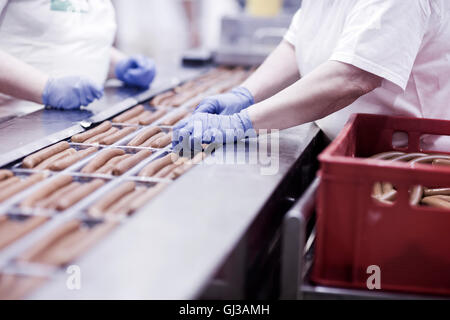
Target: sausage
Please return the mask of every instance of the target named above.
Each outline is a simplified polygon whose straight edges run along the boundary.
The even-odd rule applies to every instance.
[[[166,99],[173,97],[175,94],[175,92],[173,91],[168,91],[163,93],[162,93],[156,96],[151,100],[150,105],[154,106],[158,106],[159,105]]]
[[[201,162],[205,157],[205,153],[201,152],[199,152],[196,156],[182,165],[176,168],[171,172],[167,178],[174,180],[178,178],[189,170],[195,165]]]
[[[151,156],[152,152],[149,150],[142,150],[137,153],[126,159],[116,164],[113,170],[113,175],[122,175],[140,162],[147,158],[147,157]]]
[[[11,177],[11,178],[4,180],[0,182],[0,190],[6,188],[8,188],[14,184],[20,182],[20,178],[18,177]]]
[[[428,196],[443,195],[450,195],[450,188],[437,188],[433,189],[425,189],[424,192],[424,196]]]
[[[35,167],[35,169],[40,170],[48,170],[52,164],[58,160],[62,159],[66,157],[74,154],[77,152],[74,148],[70,148],[51,157],[45,160]]]
[[[422,164],[432,163],[435,160],[450,160],[450,156],[445,156],[441,155],[435,156],[437,155],[433,155],[429,156],[426,156],[414,159],[415,160],[410,161],[411,164],[421,163]]]
[[[114,134],[119,131],[119,129],[115,127],[111,127],[110,129],[105,132],[104,132],[86,140],[86,141],[83,142],[86,144],[97,144],[104,138]]]
[[[426,205],[428,206],[445,209],[450,209],[450,202],[443,199],[439,198],[439,196],[428,196],[430,197],[426,197],[421,200],[421,203]]]
[[[96,190],[103,186],[105,182],[99,179],[96,179],[88,183],[83,184],[79,187],[68,194],[60,198],[56,205],[56,209],[61,211],[65,210],[82,199],[89,195]]]
[[[143,105],[139,105],[135,107],[134,107],[131,109],[112,119],[112,122],[117,123],[123,123],[128,120],[136,116],[144,111],[144,107]]]
[[[49,197],[39,201],[36,203],[35,207],[47,209],[56,209],[57,203],[61,197],[63,197],[76,189],[81,186],[81,183],[77,182],[73,182],[66,186],[65,186],[57,191]]]
[[[132,154],[126,154],[121,156],[115,157],[109,160],[105,165],[98,169],[95,173],[100,174],[112,174],[113,168],[114,170],[115,165],[124,160],[132,156],[130,155]]]
[[[40,163],[48,158],[65,150],[69,148],[70,146],[68,142],[64,141],[42,150],[27,157],[23,160],[22,165],[25,168],[33,168]]]
[[[135,190],[127,194],[114,204],[109,207],[106,211],[106,215],[115,214],[125,214],[127,215],[131,213],[131,212],[130,208],[132,203],[139,197],[146,192],[147,188],[139,187],[141,188],[135,188]]]
[[[181,165],[182,164],[178,164],[174,163],[166,166],[157,172],[153,177],[156,178],[164,178],[168,176],[173,170]]]
[[[370,159],[385,160],[392,159],[392,158],[401,156],[405,154],[404,152],[400,152],[390,151],[391,152],[386,152],[378,154],[375,155],[370,157]]]
[[[423,195],[423,187],[421,186],[415,186],[412,190],[410,196],[410,205],[415,206],[419,205]]]
[[[172,132],[170,132],[159,138],[150,144],[151,147],[156,148],[163,148],[170,144],[172,140]]]
[[[104,215],[107,209],[111,206],[117,201],[134,190],[136,186],[134,182],[129,181],[121,184],[121,185],[108,193],[108,194],[98,201],[88,209],[88,212],[91,217],[98,218]]]
[[[13,176],[14,175],[12,171],[10,170],[0,170],[0,181],[6,180],[7,179]]]
[[[432,162],[433,165],[447,166],[450,166],[450,160],[438,159],[437,159]]]
[[[124,128],[123,128],[114,134],[104,138],[100,140],[99,144],[110,145],[120,140],[130,134],[136,130],[136,128],[130,127],[126,127]]]
[[[146,114],[142,114],[139,118],[139,124],[142,125],[148,125],[154,122],[162,117],[166,114],[167,114],[168,110],[164,109],[160,109],[152,113]]]
[[[124,123],[129,124],[139,124],[139,120],[140,116],[144,114],[145,112],[149,112],[147,111],[145,111],[140,114],[139,114],[136,116],[125,121]]]
[[[166,126],[170,126],[174,125],[184,118],[189,114],[190,114],[190,110],[189,110],[185,109],[187,110],[182,110],[174,113],[170,115],[165,119],[163,120],[164,121],[160,124]]]
[[[82,150],[79,151],[74,154],[59,160],[55,162],[50,166],[50,170],[55,171],[60,171],[65,169],[69,167],[77,162],[93,153],[95,153],[98,149],[94,147],[89,147],[89,148]]]
[[[35,262],[47,265],[58,266],[66,265],[77,257],[91,245],[97,241],[118,224],[116,223],[102,223],[90,228],[85,228],[80,220],[72,220],[62,225],[58,229],[54,230],[34,246],[21,255],[18,260],[22,261]]]
[[[141,143],[140,147],[151,147],[151,146],[154,142],[160,138],[165,136],[167,134],[164,132],[160,132],[152,137],[142,144]]]
[[[41,181],[45,179],[47,175],[43,173],[38,173],[30,176],[24,180],[12,185],[8,189],[0,191],[0,202],[2,202],[7,199],[16,194]]]
[[[131,146],[139,146],[158,133],[162,131],[161,128],[157,127],[151,127],[143,130],[134,138],[126,145]]]
[[[93,173],[99,169],[104,165],[110,160],[115,157],[124,155],[125,151],[121,149],[113,148],[115,149],[107,149],[102,151],[84,167],[80,172],[88,174]]]
[[[410,154],[405,154],[400,156],[391,158],[390,160],[393,161],[404,161],[404,162],[416,159],[417,158],[427,156],[426,154],[420,153],[408,153]]]
[[[139,176],[144,177],[151,177],[163,168],[174,163],[178,160],[178,158],[174,153],[170,153],[165,156],[160,158],[153,161],[145,167],[140,171]]]
[[[67,175],[62,175],[53,179],[33,193],[26,198],[21,202],[21,208],[32,208],[38,201],[43,199],[47,197],[55,192],[59,189],[64,187],[72,182],[72,177]]]
[[[112,126],[110,121],[105,121],[96,127],[92,129],[82,133],[72,136],[71,141],[77,143],[81,143],[97,135],[107,131],[111,129]]]
[[[0,249],[2,249],[30,232],[48,220],[48,217],[40,216],[34,216],[26,218],[24,221],[19,221],[10,219],[5,215],[0,216]]]
[[[130,205],[130,211],[133,212],[145,205],[147,203],[162,192],[167,186],[168,185],[164,183],[160,183],[155,186],[149,189],[143,194],[136,198]]]

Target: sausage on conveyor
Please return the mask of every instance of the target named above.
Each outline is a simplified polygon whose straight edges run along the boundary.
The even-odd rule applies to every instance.
[[[14,175],[12,171],[10,170],[0,170],[0,181],[2,181],[11,177]]]
[[[145,111],[141,113],[134,117],[129,119],[124,122],[125,124],[129,124],[134,125],[139,124],[139,120],[140,116],[144,114],[145,112],[149,112],[147,111]]]
[[[163,168],[169,165],[173,164],[178,160],[178,156],[174,153],[170,153],[160,158],[153,161],[142,169],[139,174],[139,176],[144,177],[151,177],[154,175]]]
[[[161,128],[157,127],[151,127],[143,130],[126,145],[131,146],[139,146],[155,135],[161,132]]]
[[[126,159],[116,164],[113,170],[113,175],[121,175],[123,174],[148,157],[153,153],[149,150],[142,150],[137,153]]]
[[[124,160],[132,156],[131,154],[126,154],[121,156],[115,157],[108,161],[105,165],[98,169],[95,173],[100,174],[112,174],[113,168],[114,170],[115,165]]]
[[[21,181],[19,177],[11,177],[11,178],[4,180],[0,182],[0,190],[6,188],[8,188],[14,184],[15,184]]]
[[[174,91],[168,91],[163,93],[162,93],[156,96],[151,100],[150,105],[155,106],[159,106],[165,100],[172,97],[176,94]]]
[[[30,208],[34,207],[37,202],[49,196],[58,190],[64,187],[72,182],[72,177],[68,175],[61,175],[51,180],[36,191],[24,199],[21,203],[21,208]]]
[[[104,138],[100,140],[100,144],[109,145],[110,145],[122,139],[128,135],[132,133],[136,130],[136,128],[130,127],[127,127],[123,128],[114,134]]]
[[[424,191],[424,196],[428,196],[443,195],[450,195],[450,188],[436,188],[432,189],[426,188]]]
[[[107,131],[111,129],[112,126],[110,121],[105,121],[96,127],[92,129],[82,133],[72,136],[71,141],[77,143],[82,143],[87,140],[95,136]]]
[[[173,163],[175,164],[171,164],[167,166],[166,166],[160,170],[154,175],[152,176],[155,178],[164,178],[168,176],[173,170],[183,164]]]
[[[0,202],[1,202],[20,192],[37,183],[43,180],[47,177],[47,174],[41,173],[37,173],[39,174],[34,174],[23,180],[19,182],[14,184],[6,189],[0,190]]]
[[[139,105],[131,109],[112,119],[112,122],[117,123],[123,123],[130,119],[135,117],[144,111],[144,107],[143,105]]]
[[[82,199],[86,197],[105,184],[104,180],[96,179],[88,183],[83,184],[79,187],[68,194],[60,198],[56,206],[56,210],[65,210]]]
[[[171,172],[167,178],[174,180],[178,178],[185,173],[190,170],[193,166],[202,162],[205,157],[205,153],[201,152],[200,152],[190,160],[189,160],[182,165],[176,168]]]
[[[156,186],[152,187],[146,191],[146,192],[135,199],[134,200],[130,205],[130,211],[133,212],[137,210],[149,202],[163,191],[167,186],[167,184],[163,183],[158,183]]]
[[[147,188],[143,187],[138,187],[140,188],[135,188],[135,190],[129,193],[123,197],[118,201],[109,207],[106,211],[106,215],[117,214],[124,214],[129,215],[131,212],[131,204],[139,197],[147,191]]]
[[[109,136],[114,134],[119,131],[119,129],[115,127],[111,127],[110,129],[105,132],[104,132],[86,140],[82,143],[89,144],[99,144],[102,139]]]
[[[151,147],[154,142],[160,138],[164,137],[167,134],[164,132],[160,132],[147,140],[147,141],[140,145],[140,147]]]
[[[27,234],[48,220],[48,217],[38,216],[32,216],[28,217],[24,220],[19,220],[10,219],[4,215],[0,217],[0,250]]]
[[[430,196],[428,197],[424,197],[421,201],[421,203],[429,206],[439,208],[446,209],[450,209],[450,202],[443,199],[438,196]]]
[[[426,156],[417,158],[409,162],[412,164],[416,164],[418,163],[423,164],[427,164],[431,163],[436,160],[450,160],[450,156],[436,155],[429,155],[431,156]]]
[[[102,151],[84,167],[81,171],[83,173],[89,174],[93,173],[99,169],[104,165],[110,160],[115,157],[124,155],[125,151],[121,149],[114,148],[112,149],[106,149]]]
[[[139,124],[142,125],[148,125],[154,122],[162,117],[166,114],[167,114],[168,110],[164,109],[160,109],[152,113],[146,114],[141,115],[139,118]]]
[[[170,144],[172,141],[172,132],[170,132],[155,140],[150,145],[151,147],[156,148],[163,148]]]
[[[25,158],[22,163],[22,166],[26,168],[33,168],[40,163],[50,157],[63,151],[69,148],[70,146],[68,142],[64,141],[37,152]]]
[[[163,122],[160,124],[166,126],[170,126],[174,125],[184,118],[188,115],[190,114],[190,110],[185,109],[187,110],[182,110],[170,115],[165,119],[164,118]]]
[[[136,184],[131,181],[120,184],[120,186],[111,191],[106,195],[94,204],[88,209],[88,212],[91,217],[98,218],[102,217],[106,212],[107,209],[111,206],[117,201],[128,194],[134,191]]]
[[[37,202],[35,206],[39,208],[50,209],[56,209],[59,199],[63,197],[76,189],[82,185],[78,182],[74,182],[60,189],[53,194],[49,197]]]
[[[62,159],[68,156],[75,154],[77,151],[73,148],[69,148],[45,160],[35,167],[36,170],[48,170],[52,164],[58,160]]]
[[[66,265],[72,261],[115,227],[118,223],[101,223],[96,225],[91,228],[84,226],[82,222],[78,220],[73,220],[64,224],[50,233],[39,242],[33,246],[19,257],[20,261],[34,262],[47,265],[56,266]]]
[[[96,152],[98,149],[94,147],[89,147],[89,148],[82,150],[79,151],[72,155],[66,157],[62,159],[58,160],[50,166],[50,170],[55,171],[60,171],[65,169],[69,167],[84,158]]]

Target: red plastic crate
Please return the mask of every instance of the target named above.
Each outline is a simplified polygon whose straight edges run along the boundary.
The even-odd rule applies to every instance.
[[[381,290],[447,295],[450,295],[450,211],[428,207],[410,206],[409,201],[409,189],[416,185],[431,187],[450,187],[450,168],[419,164],[412,167],[405,163],[366,159],[375,154],[392,150],[399,150],[407,152],[428,152],[420,149],[420,139],[423,134],[450,135],[450,121],[406,118],[363,114],[356,114],[351,118],[335,141],[318,157],[321,163],[321,183],[318,194],[317,217],[317,236],[314,265],[311,277],[314,282],[329,286],[360,288],[367,288],[366,282],[368,278],[367,267],[373,265],[379,266],[381,270]],[[372,188],[375,182],[392,182],[398,192],[397,199],[393,206],[384,205],[376,202],[371,198]],[[407,133],[409,138],[408,147],[401,149],[392,147],[392,135],[398,131]]]

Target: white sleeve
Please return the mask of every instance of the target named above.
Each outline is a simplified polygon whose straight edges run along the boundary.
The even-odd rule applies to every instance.
[[[344,28],[330,59],[350,64],[388,80],[405,90],[417,55],[420,49],[427,27],[431,11],[429,0],[359,0],[346,18]]]
[[[291,44],[295,46],[296,39],[298,30],[299,30],[300,18],[301,9],[299,9],[296,13],[293,18],[290,26],[287,32],[283,38]]]
[[[9,0],[0,0],[0,15],[2,14],[3,10],[4,9],[6,5]]]

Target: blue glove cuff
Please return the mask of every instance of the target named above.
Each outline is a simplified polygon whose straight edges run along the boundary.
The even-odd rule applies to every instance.
[[[49,94],[50,88],[54,80],[52,79],[54,78],[49,78],[47,81],[46,86],[45,84],[44,90],[42,94],[42,99],[44,106],[48,106],[49,104]]]
[[[233,93],[243,95],[248,101],[248,107],[254,104],[254,98],[251,92],[246,88],[242,86],[238,87],[237,87],[230,91]]]
[[[240,112],[241,113],[235,114],[239,119],[245,132],[246,136],[251,137],[256,136],[256,133],[253,127],[253,125],[250,119],[247,109],[245,109]]]

